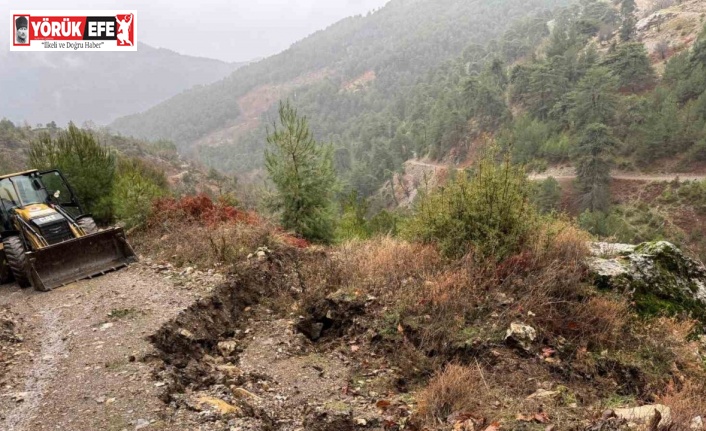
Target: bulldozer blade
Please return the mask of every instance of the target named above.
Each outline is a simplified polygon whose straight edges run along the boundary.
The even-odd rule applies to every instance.
[[[83,279],[103,274],[118,269],[138,260],[126,239],[124,232],[121,228],[112,228],[56,244],[27,253],[29,268],[29,277],[35,289],[41,291],[47,291]]]

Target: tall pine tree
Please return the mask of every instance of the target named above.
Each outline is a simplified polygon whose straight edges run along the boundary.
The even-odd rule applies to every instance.
[[[334,217],[333,196],[337,183],[333,167],[333,154],[331,145],[323,145],[315,141],[311,132],[306,118],[298,115],[297,110],[287,102],[280,102],[279,113],[280,124],[275,123],[272,130],[268,130],[267,141],[269,145],[265,152],[265,164],[271,180],[275,184],[277,192],[271,202],[271,206],[280,213],[282,225],[309,240],[324,243],[332,242],[334,235]]]
[[[608,209],[610,202],[610,172],[612,165],[612,159],[611,154],[616,143],[608,127],[598,122],[587,126],[580,137],[575,156],[575,161],[578,185],[581,192],[581,203],[582,209],[592,212],[597,211],[604,211]]]

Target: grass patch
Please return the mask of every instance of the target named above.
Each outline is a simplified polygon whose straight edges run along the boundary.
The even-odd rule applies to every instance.
[[[144,314],[144,311],[134,308],[122,308],[120,309],[113,309],[108,313],[108,317],[113,320],[125,319],[134,318],[140,315]]]

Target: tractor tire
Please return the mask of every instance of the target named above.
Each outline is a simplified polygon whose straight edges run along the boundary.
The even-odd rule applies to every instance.
[[[31,284],[27,275],[27,260],[26,251],[23,242],[19,236],[10,236],[3,239],[3,243],[6,261],[18,285],[22,288],[30,287]]]
[[[4,250],[0,250],[0,284],[5,284],[13,281],[13,277],[12,272],[5,258]]]
[[[93,218],[86,216],[88,217],[83,217],[78,220],[77,219],[77,223],[86,233],[87,234],[92,234],[98,232],[98,228]]]

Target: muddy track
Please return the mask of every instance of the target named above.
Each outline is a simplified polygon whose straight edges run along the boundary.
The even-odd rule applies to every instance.
[[[153,376],[153,364],[156,360],[155,351],[147,338],[206,292],[187,289],[172,282],[164,274],[140,263],[126,269],[90,280],[86,280],[46,293],[40,293],[10,285],[0,286],[0,305],[9,307],[15,315],[22,316],[24,340],[20,351],[14,355],[0,391],[0,428],[4,431],[22,431],[61,430],[72,431],[115,430],[152,429],[186,430],[195,428],[195,424],[185,420],[174,422],[168,406],[158,399],[160,389]]]

